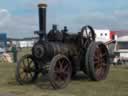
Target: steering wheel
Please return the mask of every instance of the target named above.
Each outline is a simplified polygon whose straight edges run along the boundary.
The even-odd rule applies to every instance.
[[[87,41],[95,41],[95,33],[94,29],[90,26],[89,25],[87,26],[82,27],[81,32],[81,43],[83,46],[86,42]]]

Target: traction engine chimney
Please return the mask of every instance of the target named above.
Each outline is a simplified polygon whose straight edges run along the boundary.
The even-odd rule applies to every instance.
[[[42,3],[38,5],[39,11],[39,28],[40,32],[39,30],[40,39],[46,39],[46,13],[47,9],[46,11],[47,7],[47,5],[48,4]]]

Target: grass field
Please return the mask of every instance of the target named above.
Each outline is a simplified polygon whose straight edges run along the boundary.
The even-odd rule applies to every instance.
[[[49,82],[41,82],[40,80],[36,83],[34,84],[21,86],[16,83],[15,78],[15,64],[8,64],[0,63],[0,96],[128,96],[128,68],[124,67],[119,67],[121,66],[115,67],[111,67],[111,70],[108,77],[105,81],[96,82],[88,81],[84,75],[80,76],[77,76],[77,80],[72,80],[68,87],[65,88],[60,90],[53,90],[50,86]]]

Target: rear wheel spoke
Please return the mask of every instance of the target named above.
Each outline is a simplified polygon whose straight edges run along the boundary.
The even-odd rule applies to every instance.
[[[108,55],[105,53],[103,53],[102,55],[102,59],[103,58]]]

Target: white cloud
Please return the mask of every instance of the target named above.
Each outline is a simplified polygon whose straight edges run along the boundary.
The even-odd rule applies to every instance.
[[[10,19],[10,15],[11,16],[7,9],[0,9],[0,26],[2,26],[6,24]]]

